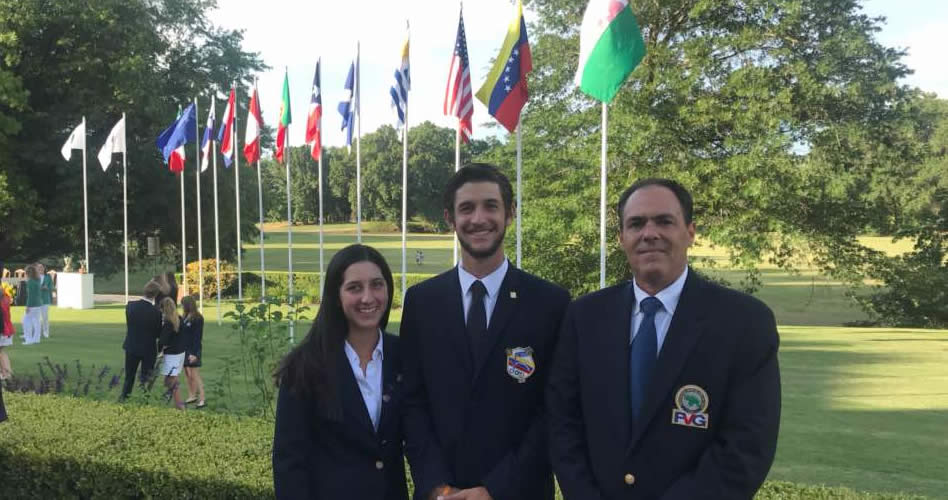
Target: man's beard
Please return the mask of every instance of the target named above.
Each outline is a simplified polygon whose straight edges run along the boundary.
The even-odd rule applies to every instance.
[[[459,235],[458,240],[463,249],[474,258],[478,260],[484,260],[494,255],[499,250],[503,243],[505,235],[506,227],[502,226],[499,231],[499,236],[487,249],[481,250],[474,249],[466,240]]]

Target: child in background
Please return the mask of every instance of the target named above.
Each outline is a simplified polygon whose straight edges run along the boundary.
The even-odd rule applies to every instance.
[[[13,294],[12,287],[4,283],[0,289],[0,316],[2,316],[2,320],[0,320],[0,381],[8,379],[12,374],[9,358],[5,350],[6,347],[12,345],[15,329],[11,321],[10,308],[12,302]]]
[[[185,402],[186,404],[197,403],[196,408],[200,409],[205,406],[205,394],[203,381],[199,371],[202,364],[202,344],[204,319],[198,309],[194,299],[190,296],[184,296],[181,301],[184,317],[181,333],[186,339],[186,351],[184,365],[184,369],[188,384],[188,398]]]
[[[55,289],[51,276],[47,274],[45,265],[38,263],[35,264],[38,268],[41,275],[41,332],[43,337],[49,338],[49,308],[52,302],[52,294]]]
[[[159,350],[162,356],[161,375],[165,375],[165,386],[171,391],[176,408],[183,410],[185,406],[180,397],[178,379],[183,366],[186,339],[180,332],[181,319],[177,312],[177,307],[170,297],[164,297],[159,304],[162,320],[162,326],[159,341]]]
[[[24,345],[36,344],[40,342],[41,328],[41,311],[42,307],[41,290],[41,279],[37,265],[33,264],[26,268],[27,275],[26,300],[26,311],[23,319],[24,341]]]

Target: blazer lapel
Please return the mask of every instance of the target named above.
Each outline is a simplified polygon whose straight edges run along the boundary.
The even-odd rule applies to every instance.
[[[344,351],[342,351],[337,359],[337,368],[338,386],[340,390],[339,396],[343,411],[350,418],[357,423],[374,438],[375,430],[370,418],[361,392],[359,388],[350,364],[349,360]]]
[[[608,300],[603,301],[602,308],[597,313],[602,322],[590,325],[589,336],[598,335],[598,340],[592,351],[599,360],[586,360],[587,363],[595,363],[601,367],[601,380],[609,380],[608,396],[601,401],[603,415],[613,416],[612,429],[616,437],[616,443],[626,443],[629,437],[631,417],[629,397],[629,352],[631,316],[634,303],[634,295],[631,291],[631,283],[614,287]]]
[[[706,308],[701,299],[701,279],[691,270],[685,283],[678,305],[662,346],[654,371],[640,420],[635,425],[629,447],[633,448],[658,410],[683,367],[702,332],[702,323]]]
[[[401,364],[397,356],[397,351],[393,342],[386,339],[383,345],[382,380],[382,394],[381,411],[379,419],[378,435],[392,435],[392,433],[383,432],[389,427],[393,417],[397,418],[392,408],[392,403],[395,396],[397,372],[395,368]]]
[[[490,354],[517,308],[520,278],[521,271],[508,263],[508,270],[499,290],[485,338],[479,343],[480,347],[475,350],[474,363],[475,370],[473,380],[478,379]]]

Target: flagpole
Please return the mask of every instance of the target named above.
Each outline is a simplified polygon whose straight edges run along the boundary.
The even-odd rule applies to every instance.
[[[127,150],[125,113],[123,113],[122,121],[123,125],[123,203],[124,242],[124,270],[125,300],[128,304],[129,291],[128,266],[128,237],[127,198]]]
[[[182,170],[179,174],[180,186],[181,221],[181,231],[182,245],[181,249],[182,255],[182,284],[184,292],[184,295],[188,295],[187,277],[186,270],[186,245],[185,222],[185,195],[184,172],[183,167]],[[177,300],[177,296],[173,299]]]
[[[241,223],[239,169],[239,165],[240,149],[237,142],[237,116],[236,109],[237,105],[236,82],[234,81],[232,85],[235,97],[234,104],[234,118],[232,124],[232,152],[234,160],[235,186],[236,222],[236,248],[238,268],[237,281],[238,279],[238,300],[243,301],[242,288],[242,254]]]
[[[82,120],[83,138],[83,146],[82,150],[83,158],[83,194],[84,216],[84,233],[85,255],[85,268],[87,273],[91,273],[91,269],[89,257],[88,217],[87,181],[87,150],[86,141],[87,137],[86,130],[86,120],[84,115]]]
[[[218,325],[222,325],[221,298],[220,259],[219,222],[218,191],[218,187],[216,154],[214,136],[212,131],[209,141],[210,153],[212,158],[213,178],[214,216],[215,246],[216,276],[217,298],[217,319]],[[212,110],[216,111],[216,97],[212,93],[211,100]]]
[[[521,222],[522,216],[522,151],[521,134],[522,122],[519,116],[518,121],[516,137],[516,178],[517,190],[516,213],[516,264],[518,268],[522,269],[521,259],[522,255],[522,226]]]
[[[320,145],[320,152],[318,162],[318,173],[319,177],[318,181],[319,237],[319,261],[320,283],[320,303],[322,300],[322,295],[325,283],[324,278],[324,239],[323,199],[323,161],[322,148]],[[321,125],[319,131],[321,134]]]
[[[607,104],[603,101],[602,107],[601,142],[601,170],[600,193],[600,289],[605,288],[606,262],[606,209],[607,187],[607,172],[606,168],[607,160]]]
[[[459,116],[456,126],[455,156],[455,171],[459,172],[460,166],[461,120]],[[458,261],[458,243],[457,232],[453,231],[453,265],[457,267]]]
[[[286,137],[284,147],[286,178],[287,208],[287,227],[288,249],[288,298],[291,309],[295,303],[294,298],[293,263],[292,248],[292,224],[291,191],[291,167],[289,159],[289,125],[287,124],[285,133]],[[294,319],[291,315],[289,323],[289,332],[290,342],[294,343]]]
[[[266,293],[265,274],[264,251],[264,218],[262,188],[262,176],[260,168],[259,154],[256,163],[256,169],[258,185],[259,229],[259,247],[261,279],[261,302],[265,301]],[[262,129],[261,124],[258,123],[258,145]],[[256,93],[257,89],[257,82],[255,77],[254,84],[254,92],[259,100],[259,95]],[[257,119],[251,116],[251,110],[248,110],[248,121],[252,118]]]
[[[203,259],[202,236],[201,201],[201,140],[200,136],[198,102],[197,97],[194,98],[195,110],[195,135],[196,161],[197,165],[196,172],[196,192],[197,214],[198,265],[198,269],[199,281],[198,285],[199,295],[199,311],[203,314]]]
[[[406,259],[407,245],[406,237],[407,229],[407,172],[408,146],[408,110],[406,101],[404,110],[403,139],[403,160],[402,183],[402,229],[401,242],[402,246],[401,265],[401,297],[403,306],[406,292],[406,283],[407,263]]]
[[[361,215],[361,154],[360,150],[361,142],[361,124],[360,81],[360,61],[359,42],[357,42],[357,54],[355,72],[355,96],[357,136],[356,140],[357,158],[357,218],[357,242],[362,243]]]

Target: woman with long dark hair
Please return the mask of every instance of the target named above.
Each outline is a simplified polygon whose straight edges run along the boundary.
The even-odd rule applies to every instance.
[[[391,270],[380,253],[371,247],[357,244],[342,249],[331,260],[327,269],[322,303],[309,333],[282,361],[274,375],[279,388],[273,449],[274,488],[278,499],[317,499],[404,500],[408,498],[404,468],[400,419],[400,360],[397,337],[383,332],[389,318],[394,288]]]

